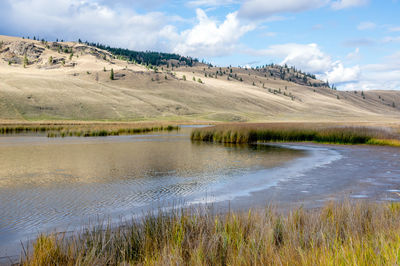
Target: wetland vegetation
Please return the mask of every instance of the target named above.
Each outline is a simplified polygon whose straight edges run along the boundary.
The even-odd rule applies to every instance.
[[[203,141],[223,143],[246,143],[269,142],[310,142],[340,144],[362,144],[381,145],[400,146],[400,134],[390,129],[373,127],[359,126],[331,126],[314,124],[292,123],[272,123],[268,124],[240,124],[218,125],[214,127],[194,129],[190,137],[194,141]]]
[[[80,123],[46,123],[40,124],[7,124],[0,126],[0,135],[25,134],[43,134],[49,137],[89,137],[108,136],[129,135],[143,133],[162,131],[168,131],[179,130],[179,126],[177,125],[151,124],[147,123],[140,124],[118,123],[86,123],[88,124]]]
[[[74,236],[56,235],[40,235],[35,242],[31,251],[27,249],[20,262],[21,265],[203,265],[376,265],[395,265],[399,263],[400,237],[400,204],[394,203],[341,202],[327,204],[324,208],[311,210],[298,209],[284,215],[269,207],[263,210],[243,212],[229,212],[225,214],[214,214],[213,209],[189,210],[179,210],[147,216],[139,220],[125,223],[118,227],[100,226],[89,228]]]

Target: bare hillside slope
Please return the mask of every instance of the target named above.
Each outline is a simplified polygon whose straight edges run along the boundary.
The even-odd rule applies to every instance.
[[[292,69],[271,67],[262,69],[220,68],[200,64],[190,67],[170,64],[156,68],[116,59],[111,53],[79,43],[50,43],[11,37],[0,36],[0,120],[110,120],[128,121],[143,120],[212,121],[380,121],[397,121],[400,117],[400,91],[341,92],[330,89],[321,82],[310,77],[305,77]],[[113,68],[115,80],[109,79]]]

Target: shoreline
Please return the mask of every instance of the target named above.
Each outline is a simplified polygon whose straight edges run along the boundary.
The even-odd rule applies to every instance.
[[[400,156],[398,149],[391,147],[385,147],[356,145],[352,146],[344,145],[321,145],[306,143],[299,145],[299,143],[279,143],[272,146],[287,146],[291,148],[297,147],[302,150],[305,147],[327,150],[338,150],[341,152],[346,151],[347,153],[327,164],[311,167],[311,169],[307,169],[299,177],[293,176],[288,178],[287,174],[283,179],[274,181],[274,183],[265,188],[257,187],[257,191],[251,190],[245,192],[245,195],[236,195],[232,200],[220,200],[216,202],[209,202],[208,204],[192,202],[188,204],[184,202],[180,205],[172,205],[163,206],[159,203],[154,203],[151,208],[145,208],[140,211],[123,215],[118,215],[111,219],[112,216],[106,216],[101,220],[111,220],[116,227],[121,220],[129,220],[133,217],[139,218],[150,211],[169,211],[179,208],[188,209],[213,207],[216,212],[224,214],[230,211],[241,212],[245,212],[250,209],[255,210],[261,210],[270,205],[275,206],[282,212],[287,213],[297,208],[302,207],[306,209],[318,209],[324,206],[327,202],[331,201],[340,202],[347,199],[356,201],[363,200],[361,201],[381,202],[379,195],[382,191],[377,194],[373,186],[370,188],[371,196],[365,197],[356,197],[364,194],[362,187],[355,183],[349,184],[346,180],[334,182],[326,185],[329,189],[327,190],[322,186],[326,179],[334,180],[333,177],[328,176],[324,179],[317,179],[321,169],[327,166],[333,168],[341,164],[343,160],[348,160],[349,153],[360,154],[374,154],[366,151],[376,150],[374,151],[383,154],[390,152],[394,152]],[[314,192],[301,190],[302,183],[306,183],[311,184],[310,180],[314,180],[316,187]],[[299,158],[298,164],[303,165],[302,158],[313,162],[315,158],[308,156]],[[86,227],[84,222],[73,226],[73,228],[79,228]],[[355,181],[362,181],[361,175],[354,176]],[[396,187],[392,187],[388,186],[387,190],[391,190],[400,188],[400,184]],[[400,199],[394,199],[386,201],[399,201]],[[362,162],[365,157],[358,160]],[[397,169],[395,165],[391,168]],[[339,173],[344,171],[338,169]],[[263,170],[255,172],[262,173]],[[336,166],[329,166],[333,163]],[[297,163],[295,161],[288,164]],[[361,188],[357,192],[356,188]],[[385,193],[389,195],[392,194],[394,193]],[[295,168],[293,171],[298,172]],[[329,171],[331,175],[333,171]],[[289,192],[285,192],[288,188]]]

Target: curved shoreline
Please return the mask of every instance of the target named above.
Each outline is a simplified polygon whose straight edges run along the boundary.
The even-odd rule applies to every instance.
[[[307,151],[307,156],[299,158],[274,168],[261,170],[247,171],[234,175],[215,186],[213,190],[206,192],[206,198],[200,194],[182,198],[183,203],[181,207],[186,207],[209,203],[214,205],[219,210],[223,212],[230,208],[236,210],[263,207],[270,203],[278,205],[284,209],[289,209],[300,205],[309,208],[322,206],[328,200],[337,200],[349,197],[356,199],[368,198],[379,201],[385,198],[381,196],[382,191],[394,196],[393,191],[400,190],[400,181],[393,178],[400,173],[400,150],[392,147],[332,145],[324,145],[291,143],[271,145]],[[140,207],[133,213],[126,209],[122,209],[112,214],[117,222],[139,213],[145,214],[149,210],[162,206],[152,203]],[[382,183],[387,177],[387,188],[382,190],[382,184],[377,184],[378,180]],[[82,227],[74,222],[75,226],[70,225],[69,228]],[[179,207],[175,202],[170,201],[174,208]],[[386,196],[386,200],[398,200],[390,197]],[[369,172],[372,176],[363,176]]]

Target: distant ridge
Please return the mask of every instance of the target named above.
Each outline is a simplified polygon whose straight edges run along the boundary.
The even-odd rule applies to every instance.
[[[239,67],[216,67],[191,58],[173,54],[152,52],[138,52],[125,49],[101,48],[77,42],[50,42],[6,36],[0,36],[0,120],[35,121],[39,120],[120,121],[186,121],[190,122],[209,121],[253,122],[276,121],[394,121],[400,122],[400,91],[340,91],[326,82],[317,79],[314,75],[305,73],[293,67],[271,64],[253,68]]]
[[[199,60],[191,57],[187,57],[183,56],[173,53],[166,53],[150,51],[136,51],[124,48],[115,48],[101,44],[86,41],[85,44],[91,46],[104,50],[108,51],[114,55],[120,57],[120,59],[132,61],[142,64],[157,66],[166,65],[171,64],[172,67],[177,66],[190,66],[190,67],[199,62]]]

